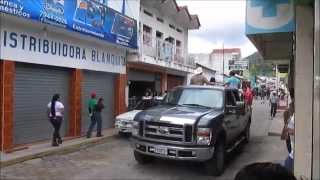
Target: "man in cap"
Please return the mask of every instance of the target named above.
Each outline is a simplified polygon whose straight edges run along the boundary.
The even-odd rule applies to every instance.
[[[195,75],[193,76],[192,77],[190,81],[190,84],[193,85],[205,85],[203,84],[212,85],[216,84],[213,82],[209,82],[205,76],[203,75],[203,71],[201,67],[198,67],[195,71]]]
[[[87,133],[87,138],[90,138],[91,136],[92,131],[94,126],[96,123],[96,121],[93,114],[94,113],[94,109],[97,104],[96,93],[94,92],[91,93],[91,98],[88,103],[88,107],[89,115],[91,121],[90,126]]]

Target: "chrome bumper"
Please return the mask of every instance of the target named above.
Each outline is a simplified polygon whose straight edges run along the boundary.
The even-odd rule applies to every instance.
[[[132,141],[132,145],[135,150],[143,154],[149,155],[155,157],[168,159],[177,160],[194,161],[201,162],[206,161],[212,158],[213,156],[214,151],[214,147],[180,147],[172,145],[161,145],[142,141],[133,138]],[[163,154],[155,153],[155,148],[158,148],[156,147],[161,147],[167,151],[167,153]]]
[[[130,133],[132,132],[132,124],[128,124],[130,123],[123,125],[125,124],[121,124],[123,123],[119,121],[116,121],[115,126],[115,128],[119,130],[119,132]]]

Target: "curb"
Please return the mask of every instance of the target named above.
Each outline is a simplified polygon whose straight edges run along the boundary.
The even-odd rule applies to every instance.
[[[70,153],[75,152],[82,149],[86,149],[86,148],[105,143],[106,142],[110,139],[116,136],[116,134],[112,134],[112,135],[100,138],[89,140],[77,144],[73,144],[63,147],[59,147],[42,152],[36,153],[29,155],[24,156],[10,159],[11,160],[1,161],[0,162],[0,168],[6,167],[29,160],[35,159],[38,158],[42,158],[46,156],[55,155],[61,155]]]

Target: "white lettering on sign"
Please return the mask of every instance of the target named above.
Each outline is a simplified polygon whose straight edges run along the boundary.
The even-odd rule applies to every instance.
[[[1,29],[1,49],[0,58],[8,60],[48,65],[92,70],[117,73],[125,73],[125,68],[126,62],[124,50],[117,50],[108,46],[102,46],[91,42],[91,43],[63,35],[46,32],[48,34],[38,33],[33,30],[26,28],[23,29],[9,25]]]

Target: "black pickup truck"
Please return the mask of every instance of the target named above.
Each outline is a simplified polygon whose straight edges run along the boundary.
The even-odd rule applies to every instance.
[[[251,110],[246,107],[237,89],[229,89],[218,86],[181,86],[174,89],[167,94],[162,104],[147,110],[142,111],[136,115],[133,122],[132,136],[132,143],[134,150],[134,157],[141,165],[150,162],[155,158],[160,158],[176,160],[202,162],[207,173],[211,175],[221,175],[224,170],[226,154],[234,149],[239,145],[249,141],[250,134]]]

